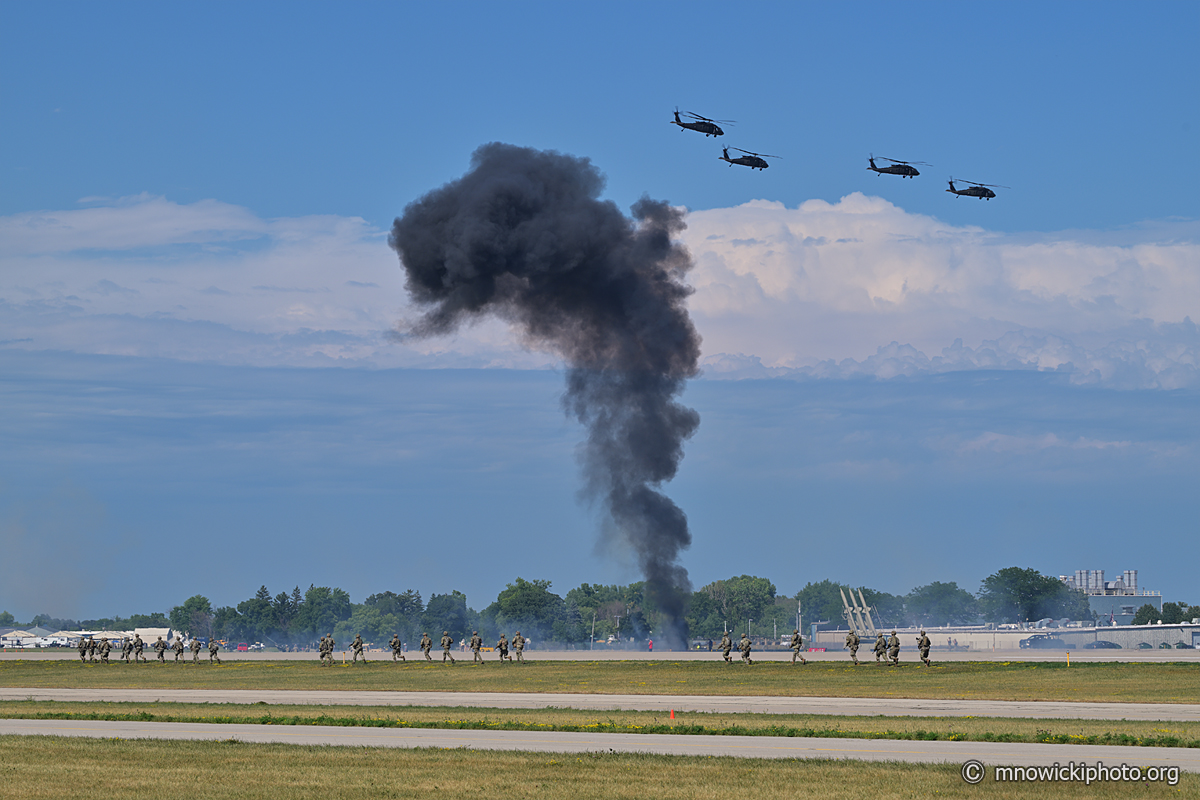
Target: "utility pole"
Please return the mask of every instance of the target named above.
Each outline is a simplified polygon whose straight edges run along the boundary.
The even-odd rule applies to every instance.
[[[594,650],[595,637],[596,611],[594,611],[593,619],[593,623],[591,631],[591,639],[590,643],[589,650]]]

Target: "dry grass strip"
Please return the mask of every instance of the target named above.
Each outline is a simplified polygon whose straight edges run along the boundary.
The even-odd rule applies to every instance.
[[[489,796],[573,800],[582,798],[678,800],[726,796],[819,796],[824,800],[860,799],[864,797],[915,798],[1085,798],[1097,796],[1098,787],[1066,784],[964,784],[957,765],[920,765],[853,761],[771,760],[618,754],[575,755],[457,750],[326,747],[218,742],[134,741],[32,736],[0,738],[0,798],[31,800],[67,798],[200,797],[208,799],[373,800],[392,798]],[[1183,774],[1177,786],[1120,784],[1122,798],[1200,797],[1200,775]]]

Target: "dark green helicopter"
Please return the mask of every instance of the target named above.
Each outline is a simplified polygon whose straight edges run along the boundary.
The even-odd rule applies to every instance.
[[[723,148],[723,155],[717,158],[728,162],[731,166],[735,164],[749,167],[753,170],[754,169],[764,170],[770,166],[765,158],[781,158],[778,156],[761,154],[743,150],[739,148]],[[729,149],[733,149],[746,155],[730,158],[728,153]]]
[[[912,166],[914,164],[928,166],[933,166],[925,162],[910,162],[881,157],[881,160],[892,162],[891,164],[883,167],[878,167],[875,163],[873,155],[869,155],[869,169],[880,174],[892,174],[899,175],[903,178],[912,178],[917,176],[921,173]]]
[[[690,112],[683,112],[692,120],[686,121],[681,119],[678,107],[674,113],[674,120],[670,122],[677,125],[681,128],[681,132],[685,129],[692,130],[703,133],[706,137],[711,135],[715,137],[724,135],[724,130],[716,123],[733,124],[733,120],[715,120]]]
[[[991,185],[961,180],[958,182],[970,184],[967,188],[959,190],[955,186],[955,179],[950,178],[948,191],[958,196],[968,196],[989,200],[997,195],[990,188],[1012,188],[1007,186]]]

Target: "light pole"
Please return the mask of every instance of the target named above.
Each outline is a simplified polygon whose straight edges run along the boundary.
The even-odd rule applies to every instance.
[[[594,650],[595,636],[596,612],[594,611],[593,619],[593,623],[591,631],[591,639],[589,647],[589,650]]]
[[[748,618],[747,632],[747,636],[750,637],[751,633],[751,627],[752,619]]]

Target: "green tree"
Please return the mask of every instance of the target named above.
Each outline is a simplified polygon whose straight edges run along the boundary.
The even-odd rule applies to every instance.
[[[977,615],[977,602],[975,596],[963,589],[959,588],[955,582],[944,583],[935,581],[925,586],[914,588],[905,598],[905,605],[911,618],[920,625],[939,626],[954,624],[965,624],[973,621]]]
[[[431,594],[423,616],[424,628],[435,642],[439,640],[443,631],[447,631],[456,641],[468,637],[469,613],[466,603],[466,595],[459,591],[453,589],[451,593],[443,595]]]
[[[210,600],[199,594],[185,600],[183,604],[173,607],[169,614],[170,625],[175,631],[192,633],[197,636],[209,636],[211,632],[212,618],[213,613]]]
[[[1159,618],[1160,611],[1152,605],[1148,603],[1142,605],[1136,612],[1132,621],[1132,625],[1144,625],[1151,624]]]
[[[331,633],[338,622],[349,619],[353,610],[349,595],[343,589],[311,586],[305,593],[303,603],[293,622],[293,626],[296,631],[296,636],[313,641],[327,633]]]
[[[16,627],[16,619],[9,611],[4,611],[0,613],[0,626],[7,627]]]
[[[38,614],[31,621],[30,627],[42,627],[52,631],[71,630],[79,629],[79,624],[76,620],[55,618],[45,614]]]
[[[822,628],[831,628],[845,625],[842,591],[849,591],[851,587],[838,584],[826,579],[817,583],[809,582],[797,594],[795,599],[799,602],[803,618],[803,622],[806,626],[814,622],[823,622]]]
[[[519,628],[526,637],[544,641],[555,637],[556,624],[559,631],[566,633],[566,604],[560,596],[550,592],[551,580],[526,580],[518,576],[514,583],[509,583],[499,594],[496,601],[485,610],[485,615],[491,617],[502,631],[510,634]]]
[[[1185,602],[1163,602],[1162,607],[1161,618],[1164,624],[1177,624],[1189,622],[1194,618],[1200,615],[1200,608],[1192,606]]]
[[[995,622],[1027,622],[1049,617],[1081,619],[1092,618],[1086,595],[1079,591],[1070,589],[1059,579],[1044,575],[1031,568],[1008,567],[1000,570],[983,581],[979,597],[979,606],[986,618]]]
[[[700,601],[700,612],[709,611],[704,619],[699,619],[697,612],[689,616],[697,622],[696,627],[691,629],[695,635],[711,637],[719,636],[726,626],[733,631],[744,631],[749,620],[753,619],[761,625],[769,616],[774,606],[776,586],[767,579],[754,576],[744,575],[716,581],[701,588],[698,593],[707,595],[707,602]],[[760,628],[753,629],[760,632]]]

